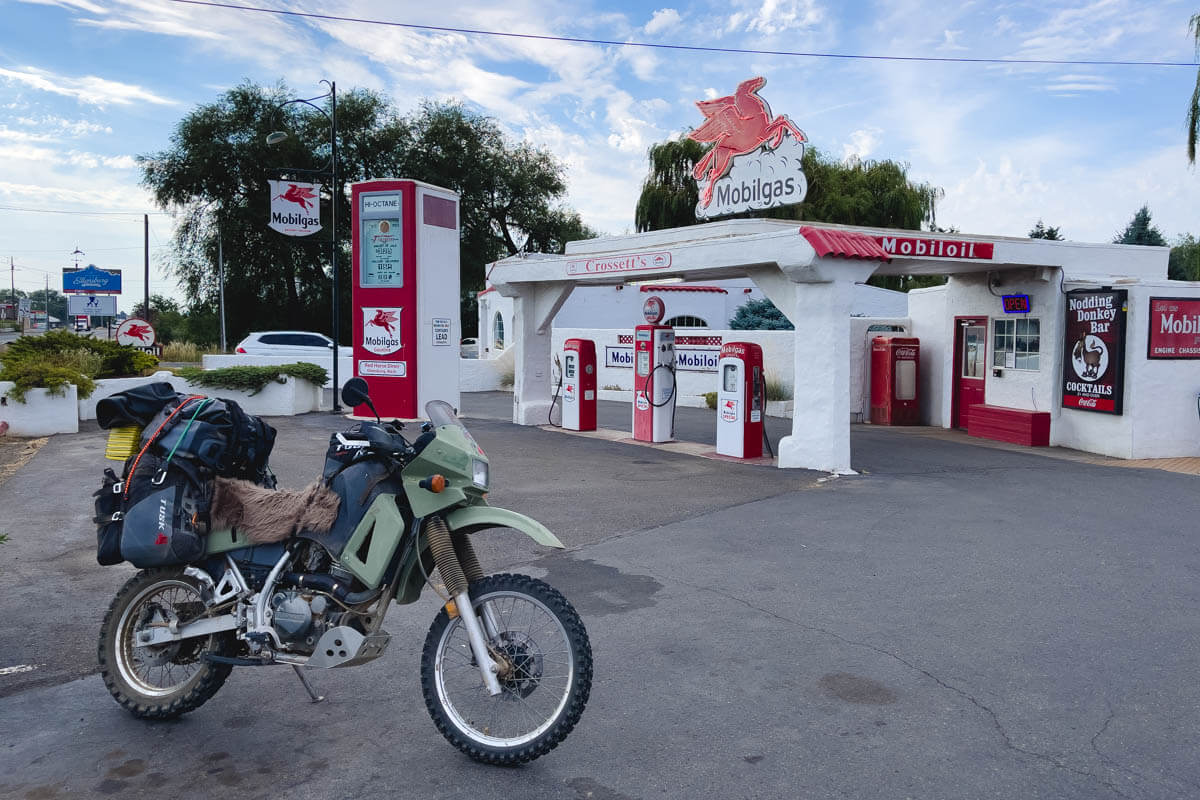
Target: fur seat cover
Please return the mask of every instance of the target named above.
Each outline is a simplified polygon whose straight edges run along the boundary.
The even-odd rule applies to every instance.
[[[217,477],[211,508],[211,529],[235,528],[252,542],[260,544],[277,542],[289,538],[295,531],[303,529],[315,533],[327,533],[335,522],[341,498],[317,481],[300,490],[275,490],[263,488],[249,481]]]

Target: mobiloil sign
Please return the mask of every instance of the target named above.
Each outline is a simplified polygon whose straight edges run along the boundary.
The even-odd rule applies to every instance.
[[[1072,291],[1065,296],[1066,303],[1062,391],[1062,407],[1121,415],[1123,402],[1127,291],[1123,290]]]

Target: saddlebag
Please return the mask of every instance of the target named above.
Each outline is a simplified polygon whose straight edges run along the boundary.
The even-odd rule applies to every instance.
[[[183,463],[169,463],[157,457],[145,455],[128,480],[123,500],[122,527],[120,537],[120,555],[134,566],[142,568],[189,563],[201,557],[205,549],[205,536],[208,532],[212,490],[212,484]]]

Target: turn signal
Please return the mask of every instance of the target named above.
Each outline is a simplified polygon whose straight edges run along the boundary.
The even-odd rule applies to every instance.
[[[441,493],[446,488],[447,482],[445,477],[440,474],[436,474],[423,479],[418,484],[419,487],[435,493]]]

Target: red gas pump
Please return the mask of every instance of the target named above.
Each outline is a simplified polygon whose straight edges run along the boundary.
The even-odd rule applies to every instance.
[[[579,431],[591,431],[597,429],[596,350],[594,340],[572,338],[564,342],[562,390],[562,428]]]
[[[872,424],[889,425],[916,425],[919,421],[918,379],[919,375],[919,338],[878,336],[872,340],[871,357],[871,387],[870,420]]]
[[[757,458],[762,456],[765,392],[762,350],[758,344],[747,342],[728,342],[721,347],[718,365],[719,382],[717,396],[717,453],[740,458]]]

